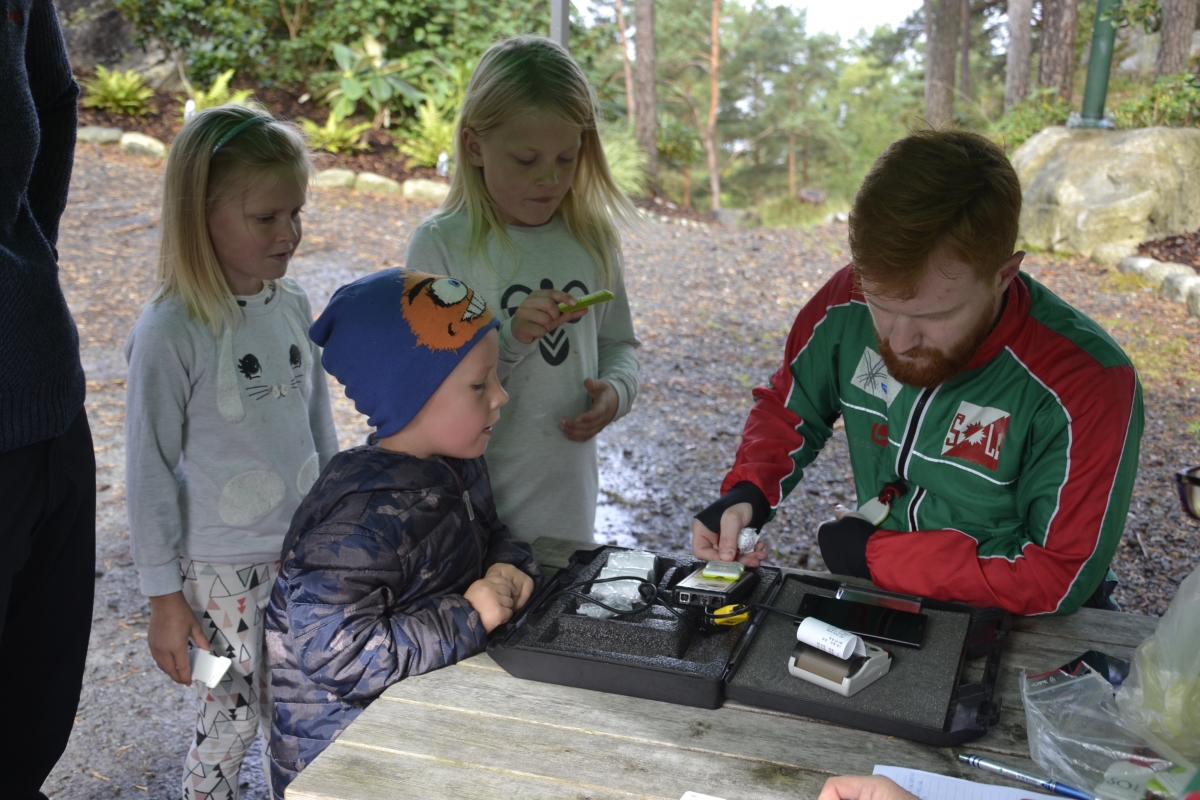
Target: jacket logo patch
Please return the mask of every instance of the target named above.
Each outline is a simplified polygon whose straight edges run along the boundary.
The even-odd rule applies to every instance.
[[[965,460],[996,472],[1002,447],[1008,429],[1011,415],[1003,410],[989,407],[982,407],[963,401],[960,405],[943,443],[942,454]]]
[[[891,405],[902,386],[889,373],[880,356],[874,351],[868,347],[864,351],[851,380],[851,384],[877,398],[884,400],[887,406]]]

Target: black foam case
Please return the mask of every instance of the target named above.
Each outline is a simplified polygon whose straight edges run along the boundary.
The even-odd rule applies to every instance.
[[[1004,610],[926,600],[921,605],[927,616],[926,645],[920,649],[887,646],[893,655],[892,672],[848,699],[787,674],[786,660],[795,644],[795,626],[787,617],[760,610],[746,623],[713,633],[696,632],[663,609],[652,609],[627,618],[602,620],[573,613],[581,601],[567,596],[546,600],[565,586],[594,577],[616,546],[573,553],[568,566],[541,587],[521,614],[491,635],[488,655],[515,677],[703,708],[717,708],[728,698],[750,705],[802,715],[938,746],[951,746],[980,737],[1000,719],[1001,699],[994,694],[1002,645],[1011,625],[1011,616]],[[794,613],[804,593],[835,594],[839,581],[761,567],[759,583],[750,601]],[[690,557],[659,555],[660,591],[668,597],[670,588],[702,563]],[[984,659],[977,680],[964,680],[968,662]],[[683,611],[698,622],[699,610]],[[904,681],[905,691],[897,691],[898,681]]]

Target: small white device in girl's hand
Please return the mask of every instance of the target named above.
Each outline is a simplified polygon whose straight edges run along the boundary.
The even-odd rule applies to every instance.
[[[203,683],[210,689],[215,688],[225,675],[232,663],[230,658],[222,656],[215,656],[211,652],[196,648],[189,648],[189,661],[193,682],[198,681]]]

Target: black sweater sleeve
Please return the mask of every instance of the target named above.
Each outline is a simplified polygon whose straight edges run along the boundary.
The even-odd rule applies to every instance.
[[[29,13],[25,54],[27,75],[39,122],[40,142],[27,192],[30,209],[44,236],[52,246],[56,243],[59,220],[66,206],[76,140],[78,86],[73,77],[56,10],[51,0],[32,0]]]

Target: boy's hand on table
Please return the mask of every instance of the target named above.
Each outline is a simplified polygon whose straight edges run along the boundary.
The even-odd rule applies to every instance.
[[[737,536],[743,528],[750,526],[753,515],[752,504],[743,502],[731,506],[722,513],[719,532],[715,532],[706,527],[700,520],[693,518],[692,522],[693,540],[693,553],[697,558],[707,561],[738,561],[751,568],[760,566],[767,557],[765,542],[760,540],[751,553],[738,555]]]
[[[494,563],[488,570],[485,577],[490,576],[499,577],[507,581],[512,589],[512,595],[515,601],[514,611],[519,610],[527,603],[532,594],[535,585],[533,579],[527,574],[510,564],[504,563]]]
[[[472,583],[464,593],[464,597],[479,614],[481,623],[488,633],[506,622],[513,616],[515,603],[515,590],[513,584],[506,578],[490,573],[483,578]]]
[[[512,318],[511,333],[521,344],[529,344],[564,324],[581,318],[589,312],[587,308],[578,311],[564,312],[558,310],[558,303],[573,303],[575,298],[568,293],[556,290],[538,290],[531,293],[520,305]]]
[[[817,800],[917,800],[916,797],[903,789],[887,777],[876,775],[874,776],[837,776],[827,780]]]
[[[211,652],[211,645],[194,613],[184,598],[183,593],[179,591],[171,594],[150,597],[151,614],[148,633],[148,642],[152,655],[158,667],[175,682],[185,685],[192,683],[188,653],[188,642],[189,636],[197,647]]]
[[[592,402],[591,410],[571,419],[562,419],[559,423],[560,429],[569,440],[580,442],[587,441],[597,434],[613,420],[619,407],[619,396],[610,382],[588,378],[583,382]]]

